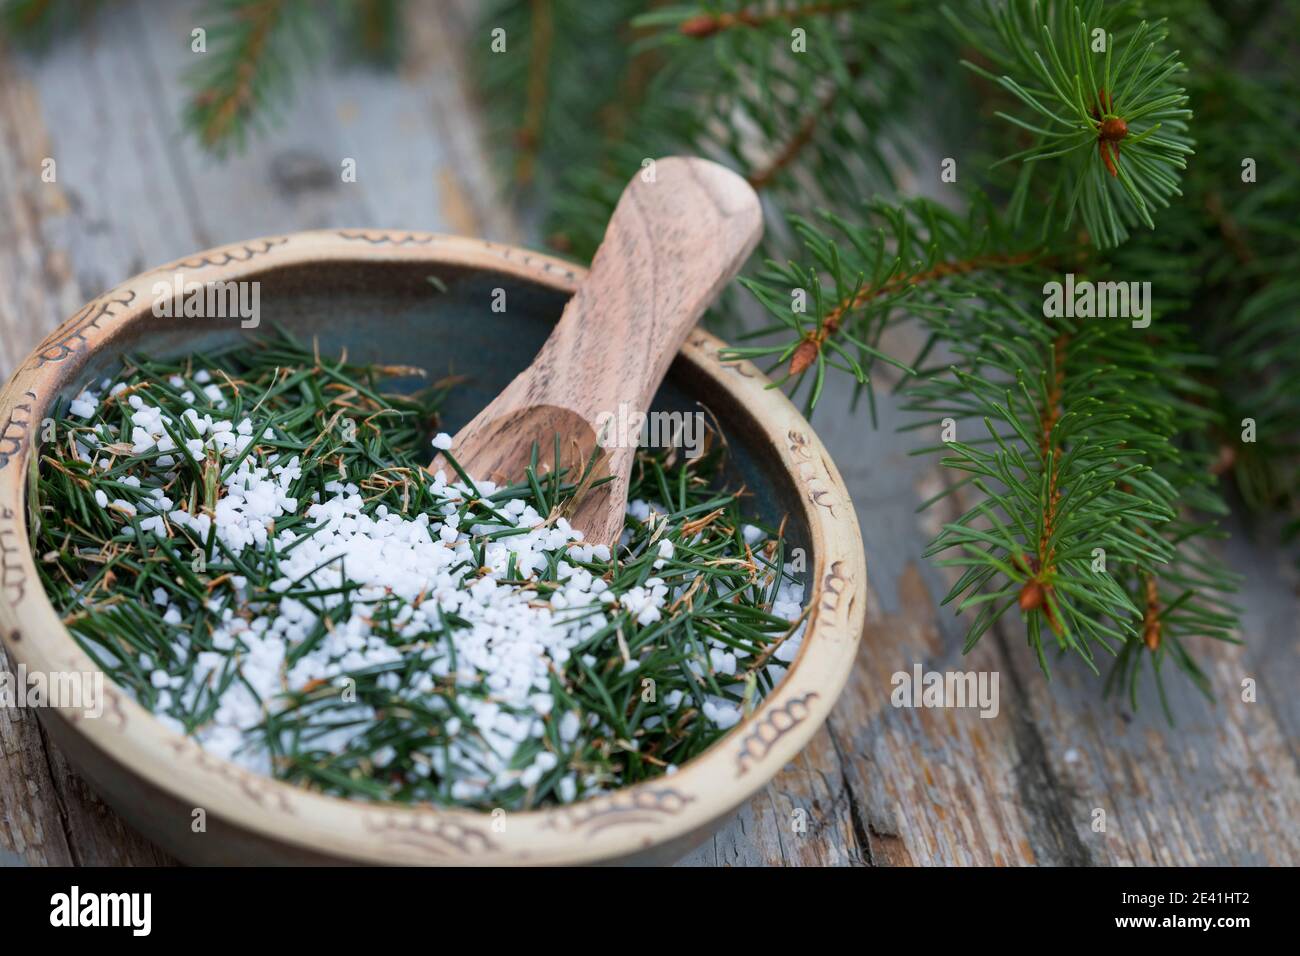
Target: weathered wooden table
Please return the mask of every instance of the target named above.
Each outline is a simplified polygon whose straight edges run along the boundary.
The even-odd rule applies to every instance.
[[[1139,715],[1100,698],[1098,681],[1065,661],[1045,684],[1013,621],[988,635],[968,658],[960,656],[961,626],[937,606],[947,580],[919,555],[944,514],[914,511],[943,481],[934,459],[908,457],[913,438],[896,434],[890,408],[878,430],[847,412],[847,395],[830,394],[814,419],[854,494],[871,569],[868,621],[857,669],[829,723],[808,749],[683,865],[826,864],[1300,864],[1300,785],[1296,745],[1300,728],[1300,613],[1295,572],[1264,530],[1235,526],[1227,554],[1243,574],[1244,648],[1217,647],[1206,653],[1218,703],[1209,707],[1174,674],[1170,682],[1176,726],[1166,723],[1149,686]],[[173,81],[188,64],[191,17],[185,5],[130,0],[40,60],[0,49],[0,378],[76,306],[132,274],[185,253],[242,238],[327,226],[395,226],[519,240],[516,227],[493,195],[464,69],[473,51],[468,0],[411,20],[408,56],[397,76],[360,71],[317,72],[279,128],[224,163],[209,158],[178,130],[183,94]],[[31,712],[0,708],[0,864],[157,864],[170,860],[103,805],[48,742]],[[928,670],[986,670],[1000,673],[1001,713],[987,720],[970,710],[893,708],[890,676],[917,661]],[[1246,676],[1258,682],[1258,702],[1242,702],[1239,687]],[[356,159],[357,183],[339,181],[343,157]],[[42,162],[54,158],[57,181],[42,182]],[[1105,810],[1105,832],[1093,829],[1097,809]]]

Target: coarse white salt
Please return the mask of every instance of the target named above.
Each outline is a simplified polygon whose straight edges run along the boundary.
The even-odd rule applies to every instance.
[[[175,727],[175,713],[194,713],[198,700],[212,698],[216,708],[192,734],[208,751],[267,774],[272,760],[256,730],[290,705],[286,695],[324,684],[345,688],[353,673],[379,673],[378,683],[410,706],[443,715],[443,743],[417,755],[421,775],[437,774],[457,802],[492,802],[511,787],[535,787],[589,741],[617,736],[598,716],[556,706],[553,681],[570,667],[595,667],[595,657],[578,649],[626,611],[641,629],[658,624],[690,579],[651,576],[634,585],[617,587],[581,564],[610,564],[610,546],[590,543],[562,515],[551,522],[520,497],[494,505],[495,514],[460,514],[474,491],[439,470],[427,488],[442,506],[413,516],[369,503],[356,482],[331,479],[299,501],[289,491],[303,474],[301,460],[254,444],[277,437],[269,424],[246,416],[235,422],[188,409],[175,418],[132,393],[129,437],[135,455],[175,450],[174,433],[193,462],[213,459],[224,468],[214,506],[197,509],[184,493],[168,498],[175,474],[170,456],[139,462],[159,483],[145,488],[134,474],[115,483],[137,491],[135,501],[94,490],[99,506],[137,519],[141,530],[162,539],[183,529],[203,543],[214,537],[233,556],[251,549],[275,556],[279,576],[252,590],[242,574],[230,577],[238,603],[210,598],[202,604],[158,586],[149,596],[179,641],[189,641],[194,617],[207,612],[213,623],[189,675],[169,675],[163,667],[145,669],[158,691],[153,707]],[[378,718],[373,706],[357,703],[335,713],[339,727],[311,740],[320,751],[342,753]],[[704,688],[712,675],[736,678],[738,651],[716,636],[700,634],[701,652],[685,664]],[[702,715],[720,730],[736,725],[744,715],[737,701],[701,689]],[[793,623],[802,613],[803,592],[786,565],[771,612]],[[554,784],[562,802],[601,791],[606,782],[589,773],[565,772]],[[633,499],[626,512],[659,534],[671,533],[662,503]],[[775,681],[799,649],[804,627],[801,622],[764,666]],[[202,368],[192,376],[214,407],[227,405],[221,389]],[[678,546],[664,536],[652,543],[656,571],[677,558]],[[668,712],[697,707],[697,699],[675,689],[663,697]],[[399,755],[381,745],[371,755],[375,767],[387,767]],[[621,674],[641,670],[642,658],[624,649]],[[742,535],[751,548],[767,538],[762,529],[746,524]],[[402,685],[392,667],[415,665],[419,676]],[[561,744],[560,753],[538,747],[550,728]],[[432,447],[450,450],[451,435],[439,432]],[[539,596],[538,581],[553,568],[545,600]],[[494,494],[493,482],[475,481],[479,496]],[[121,440],[110,425],[104,443]],[[618,745],[636,751],[636,739]],[[289,518],[299,524],[277,530]],[[447,687],[457,690],[451,707]]]
[[[72,414],[84,419],[88,419],[94,415],[98,408],[98,401],[85,392],[82,392],[77,398],[70,402],[69,409]]]

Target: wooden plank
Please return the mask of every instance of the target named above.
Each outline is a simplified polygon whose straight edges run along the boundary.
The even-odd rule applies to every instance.
[[[70,865],[74,860],[65,831],[63,814],[57,801],[44,739],[37,725],[35,715],[26,710],[0,707],[0,853],[30,865]],[[4,650],[0,647],[0,667],[12,674],[13,669]]]
[[[937,606],[949,580],[920,555],[945,512],[913,513],[944,481],[934,460],[907,457],[920,438],[893,431],[901,418],[888,403],[874,432],[864,414],[848,415],[846,384],[833,381],[814,421],[849,483],[864,531],[871,575],[870,610],[858,666],[831,720],[804,752],[682,865],[1221,864],[1300,862],[1297,753],[1300,711],[1291,692],[1300,678],[1300,618],[1295,571],[1266,534],[1255,544],[1240,535],[1227,547],[1230,561],[1248,577],[1242,595],[1244,648],[1218,648],[1209,656],[1220,703],[1211,709],[1170,674],[1176,726],[1167,725],[1148,687],[1139,715],[1100,699],[1098,683],[1078,667],[1062,666],[1050,686],[1041,677],[1013,620],[967,657],[959,655],[963,625]],[[103,288],[152,264],[220,242],[325,225],[391,225],[516,238],[518,230],[496,196],[483,157],[464,68],[482,46],[473,31],[474,5],[457,0],[450,21],[413,13],[407,32],[410,48],[398,79],[351,69],[318,71],[278,128],[223,165],[204,155],[178,128],[182,92],[170,84],[188,64],[195,4],[116,4],[94,29],[35,61],[0,50],[0,372],[3,376],[58,321]],[[0,863],[150,863],[165,859],[105,809],[49,747],[30,714],[0,709]],[[967,711],[894,709],[889,676],[919,660],[926,669],[989,670],[1000,674],[1001,713],[991,720]],[[1259,702],[1247,705],[1236,691],[1243,676],[1258,680]],[[348,155],[358,161],[358,182],[342,183],[339,164]],[[45,156],[58,162],[55,184],[39,179]],[[1106,832],[1092,830],[1092,812],[1106,810]]]
[[[41,119],[41,101],[35,85],[21,72],[19,63],[9,51],[0,46],[0,182],[4,187],[0,192],[0,365],[6,375],[65,312],[69,313],[80,303],[68,255],[45,240],[46,229],[70,215],[71,201],[54,166],[55,182],[42,181],[43,163],[56,153]]]
[[[1069,814],[1095,863],[1129,865],[1169,864],[1294,865],[1300,858],[1300,787],[1294,748],[1295,701],[1288,690],[1296,685],[1298,638],[1294,583],[1288,584],[1281,550],[1250,548],[1237,525],[1227,559],[1248,577],[1239,601],[1243,608],[1242,648],[1205,641],[1203,656],[1215,686],[1216,702],[1211,707],[1175,672],[1166,678],[1176,723],[1171,726],[1161,713],[1150,680],[1144,688],[1142,709],[1135,715],[1124,705],[1107,705],[1095,699],[1093,682],[1074,671],[1049,688],[1026,666],[1023,654],[1016,665],[1029,692],[1028,706],[1038,728],[1060,743],[1046,752],[1053,773],[1068,784]],[[1253,674],[1260,683],[1258,704],[1241,700],[1240,681]],[[1106,831],[1098,834],[1088,825],[1092,811],[1106,810]]]
[[[79,295],[68,258],[45,240],[47,227],[69,216],[71,205],[55,170],[55,182],[42,181],[42,162],[56,153],[40,118],[41,106],[37,91],[8,50],[0,49],[0,182],[5,186],[0,192],[0,372],[4,377],[57,320],[60,313],[74,309]],[[29,711],[0,707],[0,849],[6,857],[34,865],[67,865],[78,860],[69,840],[68,817],[59,802],[51,762],[35,716]],[[7,656],[0,652],[0,667],[12,674]]]

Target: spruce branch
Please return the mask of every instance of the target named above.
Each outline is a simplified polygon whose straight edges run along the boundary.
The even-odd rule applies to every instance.
[[[1133,3],[1103,5],[1102,0],[983,0],[979,13],[967,19],[947,6],[943,11],[958,33],[993,69],[965,60],[963,65],[1007,91],[1028,115],[996,114],[1016,127],[1028,144],[999,162],[1020,164],[1012,221],[1019,223],[1026,214],[1039,165],[1052,169],[1040,191],[1045,198],[1044,228],[1060,213],[1062,230],[1079,220],[1095,244],[1104,249],[1121,244],[1137,224],[1154,230],[1153,212],[1167,207],[1180,192],[1179,177],[1194,149],[1186,125],[1191,116],[1186,92],[1176,81],[1185,70],[1177,52],[1165,52],[1166,26],[1162,21],[1133,23]]]
[[[194,91],[184,116],[187,124],[205,147],[221,154],[232,145],[242,147],[249,124],[272,106],[274,98],[287,96],[291,83],[291,71],[301,58],[314,51],[311,41],[313,8],[302,0],[222,0],[213,25],[207,27],[210,49],[188,76]]]
[[[956,359],[919,370],[916,381],[906,383],[906,407],[924,417],[915,427],[934,428],[946,417],[983,426],[976,439],[951,443],[942,464],[966,476],[944,494],[964,487],[976,503],[941,532],[927,553],[958,553],[937,563],[965,569],[945,599],[961,611],[979,608],[967,636],[968,648],[1006,612],[1017,608],[1026,618],[1027,636],[1046,674],[1048,646],[1077,653],[1096,671],[1098,651],[1116,657],[1119,680],[1132,688],[1140,663],[1149,659],[1159,680],[1161,663],[1170,658],[1203,690],[1206,682],[1185,644],[1192,637],[1231,640],[1236,614],[1227,599],[1235,580],[1205,548],[1214,533],[1213,517],[1227,510],[1214,491],[1207,456],[1186,444],[1205,429],[1213,415],[1197,402],[1202,388],[1187,372],[1188,356],[1177,329],[1165,321],[1154,335],[1108,319],[1046,320],[1026,310],[977,309],[931,316]]]
[[[488,130],[503,178],[516,198],[547,203],[568,171],[599,160],[606,138],[622,139],[626,117],[636,113],[646,93],[646,75],[654,55],[634,48],[636,32],[630,25],[634,17],[649,8],[649,0],[611,0],[597,5],[575,0],[501,0],[486,6],[479,20],[478,34],[503,38],[505,46],[474,58],[475,77],[481,98],[487,105]]]
[[[1028,638],[1045,673],[1050,648],[1076,653],[1097,673],[1101,656],[1117,658],[1121,683],[1132,688],[1142,664],[1150,659],[1157,677],[1168,658],[1200,685],[1205,681],[1186,645],[1193,636],[1230,639],[1235,617],[1225,597],[1234,583],[1204,548],[1223,505],[1213,488],[1212,457],[1193,440],[1215,424],[1210,391],[1195,375],[1209,366],[1173,321],[1139,331],[1120,319],[1048,319],[1043,310],[1043,281],[1064,263],[1084,275],[1090,267],[1086,250],[1027,242],[978,195],[964,216],[924,199],[903,204],[873,203],[851,220],[833,215],[794,224],[805,248],[801,262],[771,263],[743,284],[776,321],[760,333],[777,342],[729,349],[724,357],[791,363],[785,381],[813,375],[808,404],[815,406],[828,368],[848,371],[871,396],[870,367],[880,360],[907,370],[900,386],[909,429],[961,435],[917,450],[918,455],[943,451],[942,463],[957,479],[936,501],[958,492],[966,511],[945,526],[925,553],[962,572],[943,602],[973,615],[965,640],[968,649],[1008,612],[1024,615]],[[881,334],[891,321],[918,320],[928,335],[919,355],[905,364],[880,351]]]
[[[793,212],[811,213],[815,204],[836,207],[871,183],[892,190],[896,157],[890,151],[905,152],[903,138],[890,121],[918,91],[918,77],[924,75],[930,52],[918,41],[935,22],[923,6],[903,0],[819,2],[784,0],[778,3],[714,2],[658,11],[639,17],[638,25],[654,31],[648,42],[701,63],[690,77],[699,83],[694,95],[708,120],[692,133],[694,146],[724,157],[752,183]]]
[[[1192,15],[1171,16],[1183,8],[1170,0],[1160,0],[1155,11],[1169,10],[1176,43],[1189,52],[1188,88],[1201,132],[1199,154],[1184,180],[1185,199],[1162,216],[1160,230],[1134,237],[1124,248],[1124,261],[1141,266],[1166,296],[1178,295],[1176,315],[1189,327],[1201,350],[1217,357],[1216,367],[1205,376],[1215,386],[1206,400],[1217,408],[1223,426],[1212,434],[1217,471],[1231,477],[1249,509],[1295,520],[1300,514],[1300,319],[1300,169],[1300,76],[1293,67],[1292,39],[1300,30],[1300,6],[1262,3],[1253,16],[1233,16],[1229,9],[1200,9]]]
[[[805,402],[810,413],[819,402],[827,368],[847,371],[868,396],[874,423],[876,408],[870,369],[879,360],[912,373],[911,368],[879,351],[880,338],[891,320],[904,314],[949,308],[975,285],[954,288],[951,280],[966,277],[977,280],[1026,268],[1044,253],[1040,247],[1024,243],[1004,228],[982,196],[963,217],[927,199],[897,205],[879,201],[863,206],[855,219],[825,212],[815,220],[794,217],[792,229],[803,245],[803,261],[769,262],[755,274],[740,281],[775,322],[742,337],[772,339],[768,344],[727,348],[724,358],[769,361],[769,373],[785,365],[786,371],[776,384],[790,383],[797,394],[806,376],[814,377]]]
[[[692,14],[678,24],[678,31],[685,36],[699,38],[709,37],[721,31],[739,28],[757,28],[772,23],[797,20],[807,17],[840,12],[850,7],[851,3],[841,0],[841,2],[820,2],[794,3],[784,8],[756,10],[743,8],[738,10],[701,13]]]
[[[957,610],[979,609],[965,641],[969,649],[1005,612],[1016,606],[1026,617],[1029,640],[1045,673],[1049,670],[1045,652],[1049,640],[1078,653],[1095,670],[1094,646],[1110,653],[1137,634],[1138,608],[1110,574],[1093,570],[1094,549],[1102,548],[1108,562],[1168,561],[1169,550],[1151,528],[1173,517],[1168,489],[1151,479],[1147,458],[1164,436],[1135,428],[1106,401],[1132,381],[1095,361],[1092,352],[1104,331],[1063,322],[1053,330],[1036,320],[1008,328],[1010,315],[979,311],[963,319],[947,316],[947,333],[958,363],[925,370],[906,404],[925,418],[916,427],[937,426],[944,418],[984,425],[973,440],[949,442],[943,465],[967,476],[954,487],[971,486],[978,502],[940,532],[926,554],[959,553],[936,563],[965,569],[943,602],[957,602]]]
[[[45,50],[54,39],[92,20],[104,4],[104,0],[5,0],[0,6],[0,24],[6,35],[13,37],[26,47],[37,50]]]
[[[1213,550],[1213,543],[1224,536],[1216,524],[1229,511],[1217,486],[1216,451],[1203,441],[1223,424],[1215,405],[1216,389],[1205,381],[1216,360],[1196,347],[1194,336],[1181,320],[1181,304],[1173,302],[1156,310],[1148,329],[1112,335],[1097,352],[1097,358],[1116,367],[1145,371],[1123,389],[1137,423],[1167,437],[1169,442],[1147,458],[1154,478],[1172,490],[1173,517],[1156,528],[1170,549],[1165,563],[1120,563],[1113,572],[1141,613],[1139,640],[1125,642],[1105,683],[1108,693],[1125,687],[1133,707],[1137,706],[1138,677],[1149,663],[1165,714],[1172,719],[1163,683],[1165,661],[1169,660],[1209,698],[1209,679],[1193,657],[1192,644],[1203,638],[1235,643],[1238,610],[1229,600],[1239,582]]]
[[[343,4],[344,19],[342,32],[353,39],[352,49],[356,58],[376,66],[394,67],[401,58],[403,32],[402,19],[404,0],[350,0]]]
[[[496,140],[507,149],[515,184],[535,176],[559,188],[543,193],[542,212],[553,246],[583,258],[595,248],[623,182],[649,158],[682,152],[708,156],[738,170],[785,212],[810,213],[818,205],[835,207],[870,185],[892,190],[894,156],[904,150],[902,133],[892,119],[914,93],[934,53],[920,41],[935,24],[925,5],[899,0],[754,4],[728,0],[661,9],[644,2],[627,29],[605,31],[630,40],[624,59],[584,52],[579,57],[550,54],[543,97],[534,92],[532,107],[521,91],[541,88],[525,81],[526,56],[488,58],[481,81],[486,96],[508,98],[512,122],[498,128]],[[482,24],[504,26],[510,36],[520,32],[530,55],[539,32],[525,5],[517,0],[493,8]],[[582,38],[587,9],[559,2],[549,7],[554,43]],[[544,143],[517,134],[538,111],[546,115]],[[767,247],[770,253],[784,237],[774,236]]]
[[[1163,681],[1165,663],[1171,660],[1201,693],[1212,700],[1210,680],[1194,656],[1188,641],[1197,637],[1207,637],[1230,643],[1241,643],[1235,635],[1238,611],[1228,597],[1239,585],[1239,577],[1226,570],[1208,547],[1210,541],[1223,537],[1211,522],[1192,520],[1180,515],[1161,528],[1163,536],[1177,545],[1168,565],[1156,573],[1130,569],[1123,577],[1124,586],[1142,613],[1141,641],[1128,640],[1120,650],[1104,683],[1105,694],[1126,693],[1132,708],[1138,708],[1139,677],[1149,665],[1166,715],[1172,719]]]

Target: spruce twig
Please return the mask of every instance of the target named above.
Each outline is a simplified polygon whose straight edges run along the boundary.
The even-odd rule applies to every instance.
[[[217,15],[218,19],[208,30],[209,50],[190,73],[190,81],[195,90],[184,119],[205,147],[221,153],[232,145],[242,145],[250,123],[270,107],[272,96],[288,94],[291,65],[306,54],[307,48],[299,45],[312,10],[300,0],[224,0]]]

